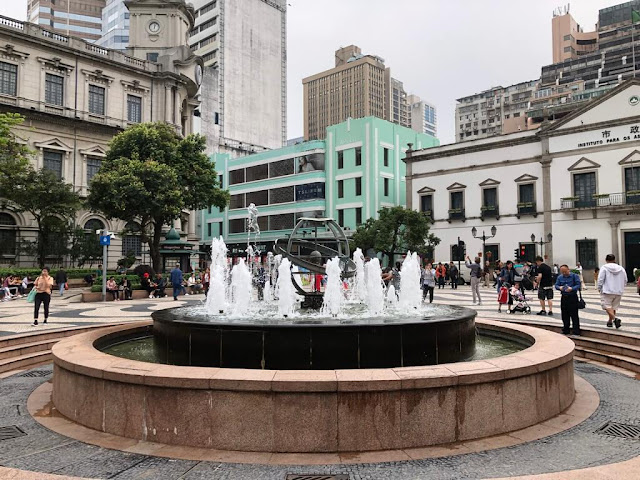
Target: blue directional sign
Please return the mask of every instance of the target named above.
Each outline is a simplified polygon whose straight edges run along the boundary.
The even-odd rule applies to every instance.
[[[100,236],[100,245],[103,246],[109,246],[110,244],[111,237],[108,235],[104,236]]]

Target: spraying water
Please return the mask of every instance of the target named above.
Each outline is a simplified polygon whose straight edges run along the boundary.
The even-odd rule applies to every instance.
[[[357,248],[353,255],[353,260],[356,265],[356,274],[352,282],[352,287],[351,298],[356,301],[363,302],[366,300],[367,293],[366,286],[366,279],[365,272],[364,257],[360,248]]]
[[[238,262],[233,268],[231,274],[231,279],[233,315],[236,316],[240,316],[245,315],[248,311],[251,303],[252,291],[252,276],[250,271],[245,262],[241,257]]]
[[[296,302],[296,295],[291,276],[291,262],[286,257],[279,262],[278,270],[278,276],[276,286],[276,296],[278,300],[278,310],[279,314],[288,317],[294,314]]]
[[[384,307],[384,290],[381,278],[382,272],[378,258],[373,258],[366,264],[366,290],[365,301],[367,305],[369,314],[374,315],[382,314]]]
[[[339,315],[344,301],[343,288],[341,276],[342,272],[340,266],[340,261],[338,257],[335,257],[327,262],[326,268],[327,280],[323,299],[322,312],[335,317]]]
[[[387,290],[386,298],[387,302],[391,305],[396,305],[398,302],[398,296],[396,292],[395,288],[393,284],[390,284]]]
[[[210,270],[210,289],[206,301],[207,314],[216,315],[224,312],[227,307],[227,284],[228,278],[227,257],[227,248],[222,237],[212,239],[211,253],[212,259]]]
[[[420,287],[421,270],[420,269],[420,262],[416,252],[412,253],[408,251],[402,266],[400,280],[399,305],[401,310],[408,312],[419,308],[421,304],[422,295]]]

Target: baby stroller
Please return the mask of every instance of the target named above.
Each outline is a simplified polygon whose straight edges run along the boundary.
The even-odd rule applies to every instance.
[[[516,312],[528,314],[531,313],[531,309],[527,302],[526,297],[522,291],[519,291],[519,293],[515,295],[512,295],[513,297],[514,304],[509,313],[516,313]]]

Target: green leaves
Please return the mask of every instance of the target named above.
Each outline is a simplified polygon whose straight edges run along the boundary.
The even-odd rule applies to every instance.
[[[365,224],[359,226],[352,238],[353,246],[361,248],[364,252],[368,249],[373,249],[388,256],[391,262],[395,254],[405,254],[408,250],[426,256],[440,240],[429,232],[430,222],[429,218],[419,212],[399,206],[390,208],[383,208],[377,212],[379,217],[376,221],[370,217]]]
[[[183,210],[197,210],[213,206],[224,208],[229,200],[229,192],[221,190],[214,166],[205,153],[206,144],[205,138],[199,135],[193,135],[183,138],[170,125],[163,123],[145,123],[135,125],[114,137],[99,172],[93,177],[88,202],[92,209],[101,212],[109,218],[118,218],[128,221],[136,221],[142,225],[142,240],[148,242],[156,271],[160,270],[159,250],[161,237],[159,233],[162,226],[179,217]]]

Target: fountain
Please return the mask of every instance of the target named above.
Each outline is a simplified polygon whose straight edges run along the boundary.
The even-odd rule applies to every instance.
[[[85,426],[138,440],[222,450],[273,452],[352,452],[420,447],[495,435],[538,423],[562,412],[573,400],[573,343],[562,336],[532,328],[482,320],[476,322],[476,311],[461,307],[421,304],[419,259],[415,253],[408,253],[402,265],[398,300],[392,285],[385,298],[378,257],[364,263],[360,251],[351,259],[343,233],[331,219],[302,219],[298,222],[289,238],[276,243],[275,256],[268,257],[268,284],[275,285],[274,302],[258,301],[253,296],[249,266],[241,259],[228,275],[226,248],[221,238],[212,241],[211,289],[206,303],[152,312],[153,322],[115,327],[63,340],[54,346],[53,403],[62,414]],[[310,286],[300,281],[302,275],[327,276],[324,293],[315,281]],[[350,283],[353,291],[345,296],[344,283]],[[476,342],[483,347],[484,356],[477,356]],[[498,357],[494,355],[496,345],[505,345]]]

